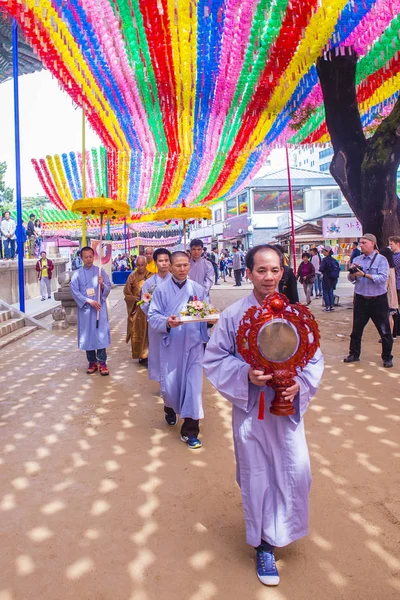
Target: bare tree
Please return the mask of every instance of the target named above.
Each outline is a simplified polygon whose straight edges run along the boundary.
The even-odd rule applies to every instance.
[[[317,60],[317,70],[323,93],[327,127],[331,138],[334,154],[330,167],[330,171],[363,227],[363,231],[375,234],[378,240],[378,246],[386,245],[389,235],[400,235],[400,214],[399,199],[396,192],[397,178],[397,171],[400,161],[400,97],[397,101],[390,115],[380,123],[372,137],[366,138],[363,131],[356,94],[356,74],[357,56],[352,49],[347,49],[343,55],[332,52]]]

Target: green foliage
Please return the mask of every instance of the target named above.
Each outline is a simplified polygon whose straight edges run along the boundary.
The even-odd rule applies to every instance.
[[[44,209],[50,209],[55,207],[47,200],[49,199],[45,196],[37,196],[33,197],[31,196],[22,198],[22,206],[23,210],[31,211],[36,214],[37,212],[37,218],[39,218],[40,206]]]
[[[2,212],[6,209],[12,208],[14,202],[13,197],[13,188],[6,187],[5,183],[4,178],[7,168],[7,162],[0,162],[0,208]]]

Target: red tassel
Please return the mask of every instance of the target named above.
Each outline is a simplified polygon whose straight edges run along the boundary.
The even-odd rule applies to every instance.
[[[265,404],[264,392],[263,390],[260,394],[259,406],[259,410],[258,419],[260,420],[264,420]]]

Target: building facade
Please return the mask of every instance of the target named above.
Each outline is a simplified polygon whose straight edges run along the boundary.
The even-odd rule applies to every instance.
[[[213,206],[213,218],[206,225],[198,224],[191,225],[190,239],[200,238],[206,246],[221,249],[240,244],[246,249],[255,245],[276,241],[276,236],[290,227],[290,206],[287,171],[283,169],[252,180],[249,186],[237,194],[231,196]],[[291,177],[295,227],[345,203],[346,203],[338,186],[329,173],[306,169],[291,168]]]

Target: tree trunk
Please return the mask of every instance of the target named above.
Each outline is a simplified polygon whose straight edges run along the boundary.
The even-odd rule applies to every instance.
[[[387,245],[389,235],[399,235],[400,229],[400,212],[399,199],[396,192],[397,182],[397,172],[400,160],[400,99],[398,99],[391,113],[381,124],[369,142],[363,161],[361,174],[363,203],[362,222],[364,231],[370,231],[378,237],[378,247]]]
[[[396,175],[400,160],[400,98],[397,102],[392,112],[380,125],[371,139],[366,141],[363,131],[357,102],[355,81],[357,57],[353,50],[346,50],[345,55],[329,53],[326,59],[321,57],[317,62],[317,70],[323,93],[327,127],[331,137],[334,155],[330,168],[331,173],[355,214],[363,226],[363,231],[375,234],[378,240],[378,246],[386,245],[388,236],[400,234],[400,217],[399,200],[396,193]]]

